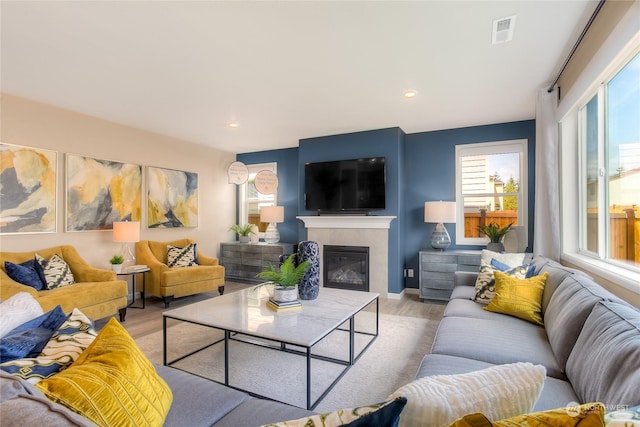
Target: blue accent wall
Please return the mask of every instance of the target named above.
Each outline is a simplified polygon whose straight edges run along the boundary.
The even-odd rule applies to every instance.
[[[508,123],[408,134],[405,138],[404,172],[406,185],[404,185],[406,229],[405,235],[404,256],[406,268],[414,268],[415,278],[406,278],[406,287],[418,288],[418,251],[430,247],[429,239],[436,224],[424,224],[424,202],[434,200],[456,201],[455,178],[455,145],[509,140],[528,139],[528,222],[529,250],[532,250],[535,183],[535,120]],[[455,246],[456,233],[454,224],[445,224],[452,241],[451,249],[480,249],[484,246]]]
[[[386,210],[373,212],[379,215],[397,216],[389,231],[389,292],[400,293],[405,287],[418,288],[418,251],[430,246],[428,240],[434,226],[423,222],[424,202],[430,200],[455,200],[455,145],[463,144],[519,139],[528,139],[529,174],[528,179],[529,250],[532,249],[535,182],[535,120],[407,134],[397,127],[384,129],[304,139],[300,140],[298,148],[238,154],[236,159],[246,164],[277,162],[279,183],[278,194],[278,204],[285,207],[285,222],[278,226],[282,241],[294,243],[306,239],[306,228],[295,216],[316,214],[305,210],[304,197],[304,163],[380,156],[386,158]],[[415,278],[403,278],[404,268],[414,268]],[[451,249],[480,249],[480,246],[457,247],[453,243]],[[447,228],[455,243],[455,229],[450,223]]]

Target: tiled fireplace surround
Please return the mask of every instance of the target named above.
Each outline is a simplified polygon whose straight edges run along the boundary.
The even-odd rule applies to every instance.
[[[320,267],[323,272],[323,245],[360,246],[369,247],[369,267],[370,291],[378,293],[385,298],[388,293],[388,236],[390,224],[396,216],[300,216],[296,218],[303,221],[307,230],[307,240],[318,242],[320,249]]]

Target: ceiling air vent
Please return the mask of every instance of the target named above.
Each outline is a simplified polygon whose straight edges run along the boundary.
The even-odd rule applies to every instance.
[[[515,24],[516,16],[515,15],[499,19],[493,21],[492,44],[499,44],[511,41],[513,37],[513,35]]]

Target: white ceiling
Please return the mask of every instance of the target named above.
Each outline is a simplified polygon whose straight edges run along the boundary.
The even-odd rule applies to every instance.
[[[553,79],[598,2],[594,1],[342,1],[255,2],[183,1],[2,1],[0,5],[1,31],[1,92],[15,95],[232,152],[247,152],[298,146],[298,139],[396,126],[409,133],[535,118],[535,92]],[[493,20],[517,14],[514,41],[494,46],[490,43]],[[416,89],[419,95],[410,101],[402,97],[405,89]],[[236,120],[240,126],[232,130],[226,124]]]

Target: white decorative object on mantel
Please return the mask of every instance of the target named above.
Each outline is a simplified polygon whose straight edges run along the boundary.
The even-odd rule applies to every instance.
[[[297,216],[296,218],[304,222],[306,228],[335,228],[362,229],[389,229],[391,223],[397,216],[341,216],[323,215],[321,216]]]

